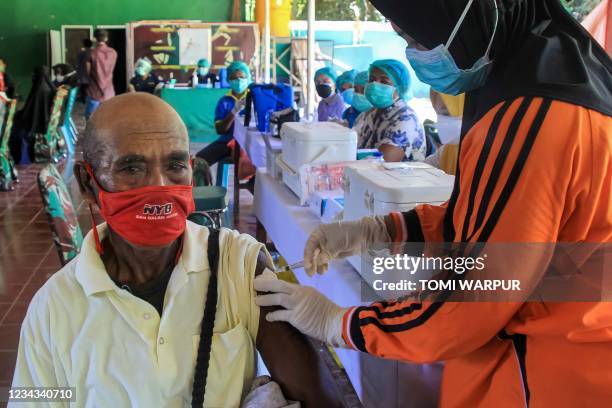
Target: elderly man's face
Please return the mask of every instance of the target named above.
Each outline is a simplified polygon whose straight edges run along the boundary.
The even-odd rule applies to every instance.
[[[174,110],[158,98],[140,93],[115,97],[102,105],[87,125],[95,127],[96,143],[93,163],[95,178],[102,188],[109,192],[120,192],[147,186],[190,185],[192,180],[192,171],[190,163],[188,136],[184,125]],[[96,188],[95,183],[84,181],[92,187]]]

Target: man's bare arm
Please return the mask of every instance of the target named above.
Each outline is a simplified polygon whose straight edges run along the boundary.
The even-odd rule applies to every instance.
[[[289,324],[276,322],[270,323],[265,318],[266,314],[277,308],[261,307],[257,347],[274,381],[278,383],[287,399],[301,402],[303,407],[339,407],[343,406],[342,398],[329,369],[312,342]],[[267,258],[262,251],[259,256],[256,271],[256,276],[261,274],[266,267],[273,269],[268,263]]]

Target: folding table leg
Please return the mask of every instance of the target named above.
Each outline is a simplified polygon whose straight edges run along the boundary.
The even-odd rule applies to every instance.
[[[240,192],[239,166],[240,160],[240,147],[237,143],[233,150],[234,172],[234,183],[233,190],[234,198],[233,205],[234,203],[233,209],[233,213],[235,217],[239,215],[240,209],[240,204],[239,200]],[[234,225],[236,225],[236,219],[234,219]]]

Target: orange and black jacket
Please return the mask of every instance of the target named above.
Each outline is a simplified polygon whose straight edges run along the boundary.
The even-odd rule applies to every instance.
[[[410,302],[375,303],[367,307],[354,307],[345,315],[343,332],[346,343],[353,348],[381,357],[416,362],[446,361],[441,397],[441,406],[474,407],[478,406],[519,407],[531,402],[531,406],[555,407],[586,406],[609,406],[612,402],[612,303],[506,303]],[[480,120],[463,139],[460,156],[461,180],[453,217],[455,227],[465,240],[496,242],[612,242],[612,118],[585,108],[544,98],[523,97],[499,104]],[[442,241],[447,206],[422,205],[412,212],[403,214],[408,240]]]
[[[481,56],[492,34],[494,3],[499,7],[499,23],[492,50],[494,66],[484,86],[467,94],[455,187],[448,203],[442,206],[422,205],[400,216],[403,223],[398,240],[437,242],[536,243],[612,243],[612,62],[607,54],[563,8],[557,0],[474,0],[465,20],[449,50],[460,68],[469,68]],[[349,347],[384,358],[418,362],[445,361],[440,403],[443,407],[612,407],[612,303],[598,302],[463,302],[441,301],[381,302],[351,309],[344,315],[343,336]],[[408,14],[403,0],[371,0],[375,7],[413,39],[429,50],[445,42],[468,1],[414,0]]]

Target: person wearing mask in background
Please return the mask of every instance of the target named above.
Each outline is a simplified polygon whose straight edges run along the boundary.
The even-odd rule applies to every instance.
[[[207,161],[210,166],[231,155],[231,147],[227,145],[233,140],[233,132],[234,122],[238,116],[244,109],[248,87],[251,82],[251,74],[248,66],[243,61],[235,61],[228,66],[227,70],[231,91],[221,98],[217,104],[215,111],[215,127],[218,134],[219,138],[197,153],[197,156]]]
[[[53,85],[57,88],[64,86],[70,88],[78,86],[78,77],[76,71],[68,64],[61,64],[57,64],[52,67],[54,77],[53,80]]]
[[[358,135],[358,149],[378,149],[383,155],[386,162],[397,162],[407,160],[421,161],[425,158],[426,146],[424,130],[421,122],[414,111],[406,104],[410,91],[410,77],[407,67],[400,61],[390,59],[376,61],[371,64],[369,71],[369,81],[365,87],[365,96],[374,108],[358,117],[353,127]]]
[[[333,69],[326,67],[316,71],[315,76],[315,84],[317,93],[322,100],[319,103],[317,111],[318,117],[318,121],[323,122],[331,120],[341,120],[345,107],[344,99],[336,92],[336,85],[335,85],[337,77]]]
[[[95,47],[89,53],[85,63],[87,74],[90,80],[87,90],[87,96],[85,115],[87,120],[98,107],[100,103],[114,96],[115,92],[113,82],[113,72],[117,59],[117,52],[112,48],[107,45],[108,37],[108,31],[101,29],[97,29],[94,33],[97,42]]]
[[[308,272],[324,272],[330,259],[353,255],[380,242],[537,243],[572,243],[571,249],[588,256],[578,243],[592,243],[606,249],[612,241],[612,60],[558,0],[414,0],[407,12],[404,0],[371,0],[374,6],[395,24],[395,29],[409,43],[405,53],[418,78],[440,92],[455,95],[466,92],[458,170],[451,199],[442,206],[420,205],[405,213],[320,226],[310,237],[304,257]],[[542,283],[545,291],[551,292],[544,277],[569,276],[590,262],[600,263],[599,281],[588,281],[590,296],[576,298],[571,286],[563,286],[557,297],[540,298],[546,292],[536,291],[536,301],[452,302],[453,290],[347,309],[340,308],[313,289],[267,279],[255,285],[256,290],[288,294],[281,299],[262,298],[257,304],[287,307],[267,319],[289,321],[308,335],[378,356],[416,362],[445,361],[440,403],[441,407],[608,407],[612,398],[612,305],[606,284],[605,253],[594,252],[599,259],[571,259],[551,263],[550,250],[534,250],[525,258],[510,248],[504,273],[513,278],[521,277],[527,290]],[[460,272],[450,271],[451,280]]]
[[[354,84],[355,76],[357,72],[353,69],[345,72],[338,76],[336,83],[336,87],[337,91],[342,97],[345,103],[345,106],[350,106],[354,92]]]
[[[455,95],[444,94],[436,91],[432,88],[430,91],[430,99],[437,116],[436,126],[441,143],[446,144],[459,139],[464,108],[465,100],[465,94]]]
[[[45,134],[49,123],[55,92],[55,88],[48,75],[48,67],[44,66],[35,67],[32,77],[32,86],[25,103],[22,109],[16,113],[14,123],[13,130],[11,134],[10,147],[11,153],[16,163],[28,164],[35,160],[34,147],[37,134]]]
[[[190,80],[189,86],[196,88],[197,87],[205,87],[214,88],[218,80],[217,76],[210,72],[210,63],[207,59],[203,58],[198,61],[197,66],[196,67]]]
[[[354,76],[354,93],[351,99],[350,106],[343,114],[343,119],[349,128],[353,128],[355,122],[360,114],[371,110],[373,106],[365,96],[365,86],[369,79],[369,75],[368,71],[363,71]]]
[[[458,151],[461,127],[461,119],[463,112],[465,97],[464,93],[456,96],[440,93],[431,88],[430,93],[430,98],[434,109],[437,115],[436,128],[440,139],[442,143],[434,153],[426,158],[424,162],[440,169],[451,175],[455,175],[458,156]]]
[[[162,78],[152,71],[152,65],[150,60],[145,57],[137,60],[135,66],[135,76],[131,78],[128,86],[129,92],[144,92],[152,94],[156,94],[162,89],[164,84]]]
[[[46,281],[30,302],[21,330],[13,387],[77,387],[79,406],[116,407],[240,407],[251,387],[260,384],[254,381],[258,351],[274,379],[290,399],[299,401],[306,407],[341,407],[341,396],[336,393],[331,372],[322,372],[317,348],[288,325],[272,325],[263,318],[266,311],[254,304],[253,278],[272,262],[265,247],[250,236],[225,228],[214,231],[186,220],[194,208],[192,192],[192,170],[187,129],[175,110],[160,98],[144,93],[127,93],[103,103],[87,124],[82,141],[83,159],[74,164],[74,172],[81,194],[90,207],[97,205],[105,221],[88,233],[76,258]],[[267,406],[284,407],[288,405],[281,392],[272,392]],[[149,207],[164,207],[156,216],[143,216]],[[209,285],[217,294],[211,304]],[[20,403],[9,402],[9,407],[20,407]]]
[[[89,82],[89,76],[87,72],[86,63],[88,59],[93,43],[90,38],[86,38],[82,42],[83,46],[77,55],[77,75],[79,83],[79,99],[82,103],[86,102],[87,93],[87,89]]]

